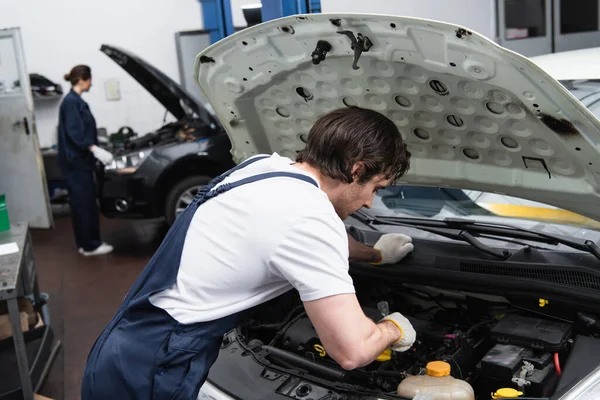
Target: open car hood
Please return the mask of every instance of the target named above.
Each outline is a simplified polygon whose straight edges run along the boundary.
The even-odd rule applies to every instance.
[[[292,158],[303,148],[305,138],[316,119],[331,110],[348,105],[356,105],[382,112],[396,123],[412,154],[411,169],[398,183],[450,187],[506,194],[549,204],[600,220],[600,155],[600,122],[558,82],[528,59],[501,47],[484,37],[463,27],[429,20],[383,15],[353,14],[312,14],[282,18],[247,28],[210,46],[197,56],[195,78],[231,138],[234,161],[239,162],[257,153],[275,152]],[[355,48],[366,49],[354,66]]]
[[[207,124],[216,123],[216,118],[201,104],[194,99],[178,84],[166,75],[152,65],[135,55],[125,50],[109,45],[103,44],[100,50],[113,60],[125,70],[174,116],[179,119],[196,114],[200,118]]]

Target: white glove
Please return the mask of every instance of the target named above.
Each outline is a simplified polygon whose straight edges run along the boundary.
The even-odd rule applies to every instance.
[[[416,339],[416,332],[413,327],[409,320],[401,314],[396,312],[385,317],[380,321],[390,321],[396,325],[401,332],[400,338],[390,346],[390,350],[398,352],[402,352],[406,351],[410,349],[414,343]]]
[[[411,237],[401,234],[383,234],[373,247],[381,253],[381,261],[373,264],[393,264],[398,262],[410,253],[414,248]]]
[[[91,151],[96,159],[97,159],[105,165],[106,165],[110,164],[113,160],[114,159],[112,154],[104,149],[95,145],[91,147]]]

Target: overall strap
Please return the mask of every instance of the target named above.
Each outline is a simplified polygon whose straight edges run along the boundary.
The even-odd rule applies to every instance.
[[[258,156],[248,159],[229,170],[225,172],[215,179],[219,179],[218,180],[217,184],[234,172],[256,162],[271,157],[267,155],[263,156]]]
[[[211,180],[209,184],[201,188],[196,195],[193,202],[197,207],[203,200],[206,194],[210,191],[217,185],[234,172],[256,162],[271,157],[267,155],[262,156],[258,156],[248,159],[234,167]]]
[[[227,175],[255,162],[261,160],[271,157],[268,155],[264,155],[262,156],[258,156],[248,159],[234,167],[227,172]]]
[[[256,175],[241,179],[235,182],[225,183],[218,187],[212,190],[204,196],[206,200],[207,200],[237,187],[262,180],[271,178],[282,177],[286,177],[293,178],[312,184],[318,188],[318,183],[312,178],[303,174],[298,173],[284,172],[272,172],[264,173]]]

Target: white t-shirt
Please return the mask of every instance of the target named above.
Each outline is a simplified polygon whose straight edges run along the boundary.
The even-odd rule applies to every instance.
[[[165,310],[176,320],[186,324],[217,319],[255,306],[278,296],[293,288],[298,291],[303,302],[343,293],[356,293],[348,271],[348,237],[343,223],[336,213],[325,192],[311,183],[288,177],[275,177],[251,183],[232,189],[209,200],[197,209],[189,227],[185,240],[176,284],[164,291],[152,295],[150,300],[152,304]],[[292,160],[275,154],[232,173],[224,182],[233,182],[243,178],[267,172],[284,171],[308,175],[318,184],[316,179],[302,170],[291,165]]]

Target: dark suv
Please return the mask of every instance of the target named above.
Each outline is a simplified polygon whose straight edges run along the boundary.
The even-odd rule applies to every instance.
[[[112,164],[98,170],[98,191],[102,213],[111,218],[165,218],[170,226],[176,217],[189,203],[201,186],[234,165],[230,152],[231,144],[221,125],[205,105],[195,99],[170,78],[140,58],[124,50],[108,45],[102,45],[101,50],[124,69],[157,99],[177,120],[139,138],[124,133],[106,147],[116,156]]]

